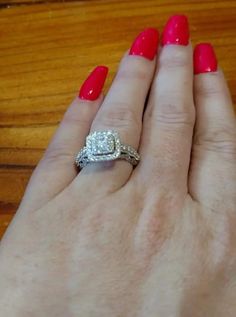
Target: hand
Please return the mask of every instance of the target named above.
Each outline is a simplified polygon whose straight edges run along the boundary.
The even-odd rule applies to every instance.
[[[1,317],[31,316],[36,317],[148,316],[215,317],[223,316],[236,317],[236,171],[235,118],[225,79],[217,64],[212,46],[205,44],[198,45],[194,52],[194,66],[192,48],[189,43],[187,19],[183,16],[173,16],[166,25],[159,54],[156,58],[158,34],[156,30],[148,29],[141,33],[121,62],[117,74],[104,101],[101,92],[107,71],[105,67],[97,67],[81,88],[79,96],[68,109],[55,136],[33,174],[18,212],[1,243],[0,254],[0,297]],[[89,131],[113,129],[119,132],[122,142],[132,145],[141,154],[141,161],[136,168],[124,160],[118,160],[108,164],[99,163],[89,164],[78,173],[74,165],[74,157],[83,146]],[[144,107],[149,89],[150,93],[145,111]]]

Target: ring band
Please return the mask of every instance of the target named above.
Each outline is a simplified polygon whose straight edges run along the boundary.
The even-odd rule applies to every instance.
[[[102,162],[111,161],[119,159],[123,159],[127,161],[134,166],[136,166],[140,160],[140,156],[135,149],[130,146],[131,145],[122,144],[118,132],[111,130],[105,131],[96,131],[89,134],[86,138],[86,144],[81,150],[76,157],[75,162],[78,167],[82,168],[92,162]]]

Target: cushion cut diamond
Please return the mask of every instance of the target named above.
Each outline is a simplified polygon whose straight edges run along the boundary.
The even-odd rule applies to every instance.
[[[103,162],[112,161],[118,159],[125,159],[133,165],[137,165],[137,164],[140,159],[139,155],[132,147],[128,145],[122,144],[118,132],[113,130],[108,130],[106,131],[95,131],[89,134],[86,138],[86,144],[82,150],[79,153],[76,158],[76,164],[81,168],[85,167],[88,163],[95,162]]]
[[[121,151],[121,147],[119,135],[116,131],[110,130],[106,131],[96,131],[87,136],[86,141],[86,152],[89,160],[92,162],[106,161],[113,160],[117,159],[120,155]]]
[[[101,155],[112,154],[115,150],[115,140],[112,134],[108,134],[104,133],[101,132],[96,134],[91,141],[91,148],[93,155]]]

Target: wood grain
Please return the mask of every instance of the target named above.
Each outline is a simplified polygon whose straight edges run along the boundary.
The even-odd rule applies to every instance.
[[[114,1],[110,0],[86,1],[63,1],[0,0],[0,37],[0,83],[1,100],[0,107],[0,238],[4,232],[17,208],[31,173],[41,156],[68,105],[75,95],[80,85],[87,74],[95,65],[104,63],[110,67],[110,74],[107,87],[111,81],[122,53],[128,48],[133,38],[139,31],[148,26],[154,26],[162,29],[168,16],[178,12],[188,14],[191,25],[191,37],[193,43],[208,41],[212,42],[215,47],[221,66],[224,70],[233,96],[234,104],[236,100],[236,66],[235,62],[236,50],[236,1],[215,1],[178,0]]]

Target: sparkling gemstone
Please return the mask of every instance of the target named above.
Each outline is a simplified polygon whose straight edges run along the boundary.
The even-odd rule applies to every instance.
[[[101,155],[112,154],[115,150],[115,140],[112,134],[98,133],[92,138],[91,147],[93,155]]]

